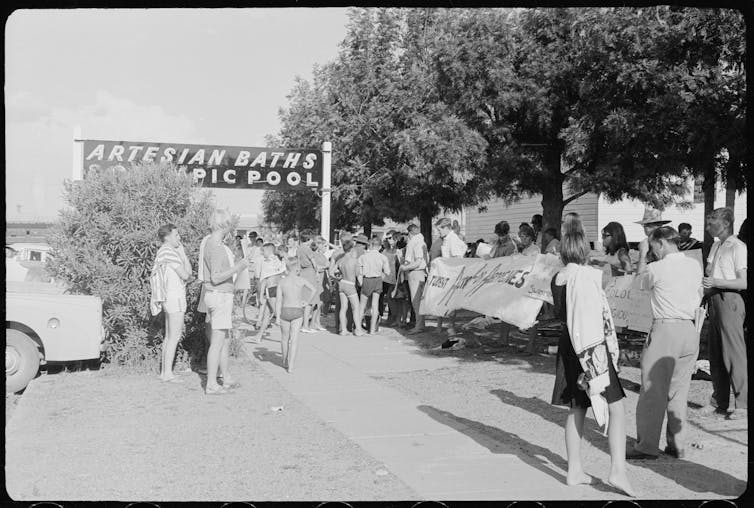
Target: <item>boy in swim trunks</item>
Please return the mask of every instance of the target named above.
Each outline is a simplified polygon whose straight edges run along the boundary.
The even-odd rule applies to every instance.
[[[253,337],[250,341],[257,344],[261,343],[261,339],[263,334],[269,325],[272,317],[275,316],[276,304],[277,288],[280,276],[285,270],[285,266],[275,254],[275,246],[271,243],[267,243],[263,245],[263,258],[257,269],[257,277],[260,281],[259,289],[260,305],[260,326],[257,335]]]
[[[344,240],[342,246],[345,253],[335,264],[335,268],[341,275],[339,282],[340,315],[339,317],[340,335],[347,335],[346,324],[346,314],[350,303],[355,325],[354,331],[354,335],[361,337],[364,333],[361,327],[362,316],[361,316],[358,293],[356,287],[356,280],[358,273],[358,251],[353,240]]]
[[[297,351],[297,342],[304,316],[304,307],[310,300],[315,291],[314,285],[300,276],[301,271],[299,259],[293,256],[286,261],[288,275],[282,277],[277,287],[276,312],[279,319],[281,330],[281,345],[283,360],[283,365],[290,374],[293,370]],[[308,289],[308,295],[304,296],[304,288]]]
[[[379,252],[381,245],[381,240],[378,238],[372,238],[369,242],[369,250],[357,259],[359,268],[357,278],[361,287],[360,306],[361,315],[365,315],[367,306],[371,297],[371,319],[369,329],[369,334],[375,334],[379,317],[379,311],[378,311],[380,295],[382,291],[383,276],[390,276],[390,270],[389,262],[386,256]]]

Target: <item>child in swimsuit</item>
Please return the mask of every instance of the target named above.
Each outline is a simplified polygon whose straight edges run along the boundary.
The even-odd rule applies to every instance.
[[[260,281],[259,289],[260,301],[260,326],[257,335],[249,341],[259,344],[261,341],[262,335],[266,330],[274,314],[276,306],[276,296],[278,282],[281,274],[285,271],[285,267],[275,254],[275,246],[271,243],[267,243],[263,245],[263,258],[258,267],[257,277]]]
[[[287,258],[286,263],[288,275],[282,278],[277,287],[276,313],[279,317],[281,332],[281,344],[283,360],[283,365],[290,374],[293,370],[297,351],[297,339],[303,323],[304,307],[310,300],[315,288],[311,283],[300,276],[300,264],[297,258]],[[304,295],[304,289],[308,290],[308,295]]]

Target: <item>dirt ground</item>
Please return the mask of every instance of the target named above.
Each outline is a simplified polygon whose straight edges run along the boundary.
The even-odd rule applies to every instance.
[[[105,371],[55,374],[38,378],[27,392],[35,390],[33,406],[22,396],[6,427],[6,489],[14,500],[100,500],[201,501],[363,499],[383,500],[416,497],[410,489],[356,445],[331,428],[271,379],[254,361],[234,359],[232,368],[242,385],[234,394],[210,397],[203,394],[199,375],[184,372],[182,384],[162,383],[155,376],[133,375]],[[43,431],[52,424],[56,432]],[[6,397],[6,415],[10,399]]]
[[[242,385],[235,394],[211,398],[202,394],[202,378],[194,373],[181,373],[182,384],[163,384],[154,376],[128,375],[118,371],[63,372],[38,378],[29,390],[37,390],[34,404],[25,404],[24,396],[6,396],[6,481],[6,488],[14,499],[198,501],[233,500],[323,500],[332,499],[395,500],[417,498],[414,492],[363,450],[323,422],[269,376],[251,359],[234,360],[233,369]],[[447,336],[436,330],[412,336],[384,327],[380,333],[396,340],[413,341],[429,356],[453,356],[463,360],[458,367],[376,376],[381,382],[416,399],[421,407],[462,423],[491,451],[514,444],[532,467],[566,469],[563,429],[567,409],[549,404],[554,380],[555,356],[544,353],[558,338],[546,329],[537,341],[539,353],[527,357],[522,351],[527,337],[513,331],[509,347],[498,341],[498,324],[483,331],[463,331],[468,346],[456,351],[437,348]],[[642,499],[738,497],[746,487],[748,450],[747,421],[727,421],[720,417],[701,418],[697,410],[711,394],[710,381],[693,380],[689,400],[689,429],[687,457],[681,461],[663,455],[657,460],[630,463],[629,474]],[[609,463],[607,439],[589,418],[582,450],[586,472],[598,479],[595,487],[609,496],[615,493],[603,482]],[[635,411],[640,379],[637,363],[640,340],[621,344],[628,354],[619,376],[626,392],[627,432],[630,446],[635,435]],[[459,325],[472,317],[461,315]],[[42,432],[52,424],[56,432]],[[322,321],[332,325],[332,315]]]
[[[493,325],[485,331],[463,331],[467,346],[459,351],[436,349],[447,336],[436,331],[407,337],[421,346],[427,355],[452,356],[465,360],[459,367],[384,375],[380,379],[388,385],[417,399],[424,405],[474,429],[475,433],[491,442],[509,443],[514,440],[531,459],[534,466],[552,463],[563,469],[567,468],[563,428],[568,408],[550,405],[554,382],[555,356],[542,353],[529,356],[520,351],[528,341],[523,334],[513,331],[509,347],[502,346],[498,340],[499,325]],[[709,398],[712,389],[710,381],[692,380],[688,406],[688,445],[685,459],[678,460],[662,454],[658,460],[629,462],[630,478],[643,499],[739,497],[746,488],[748,455],[748,421],[729,421],[720,416],[702,417],[698,410]],[[589,416],[582,450],[586,473],[605,481],[609,463],[607,439]],[[619,376],[627,395],[626,402],[628,447],[636,441],[635,412],[640,384],[640,369],[623,364]],[[538,337],[539,351],[546,351],[548,345],[557,345],[557,338]],[[623,343],[626,350],[637,348]],[[661,447],[666,443],[663,430]],[[605,484],[598,487],[610,490]]]

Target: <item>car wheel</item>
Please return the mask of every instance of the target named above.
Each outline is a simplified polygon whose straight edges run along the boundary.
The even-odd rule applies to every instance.
[[[6,392],[17,392],[23,390],[28,384],[38,373],[40,362],[39,352],[35,343],[29,336],[15,329],[6,329]]]

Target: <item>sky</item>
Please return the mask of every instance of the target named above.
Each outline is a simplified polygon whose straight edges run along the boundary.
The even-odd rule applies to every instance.
[[[5,31],[6,179],[6,220],[34,217],[52,220],[64,205],[62,198],[63,180],[72,176],[74,127],[79,126],[85,139],[103,139],[227,145],[265,146],[264,136],[279,132],[278,108],[286,106],[296,75],[309,80],[313,65],[334,60],[346,30],[346,9],[260,8],[256,9],[142,9],[18,10],[8,18]],[[261,215],[261,190],[217,190],[216,199],[236,213]]]

